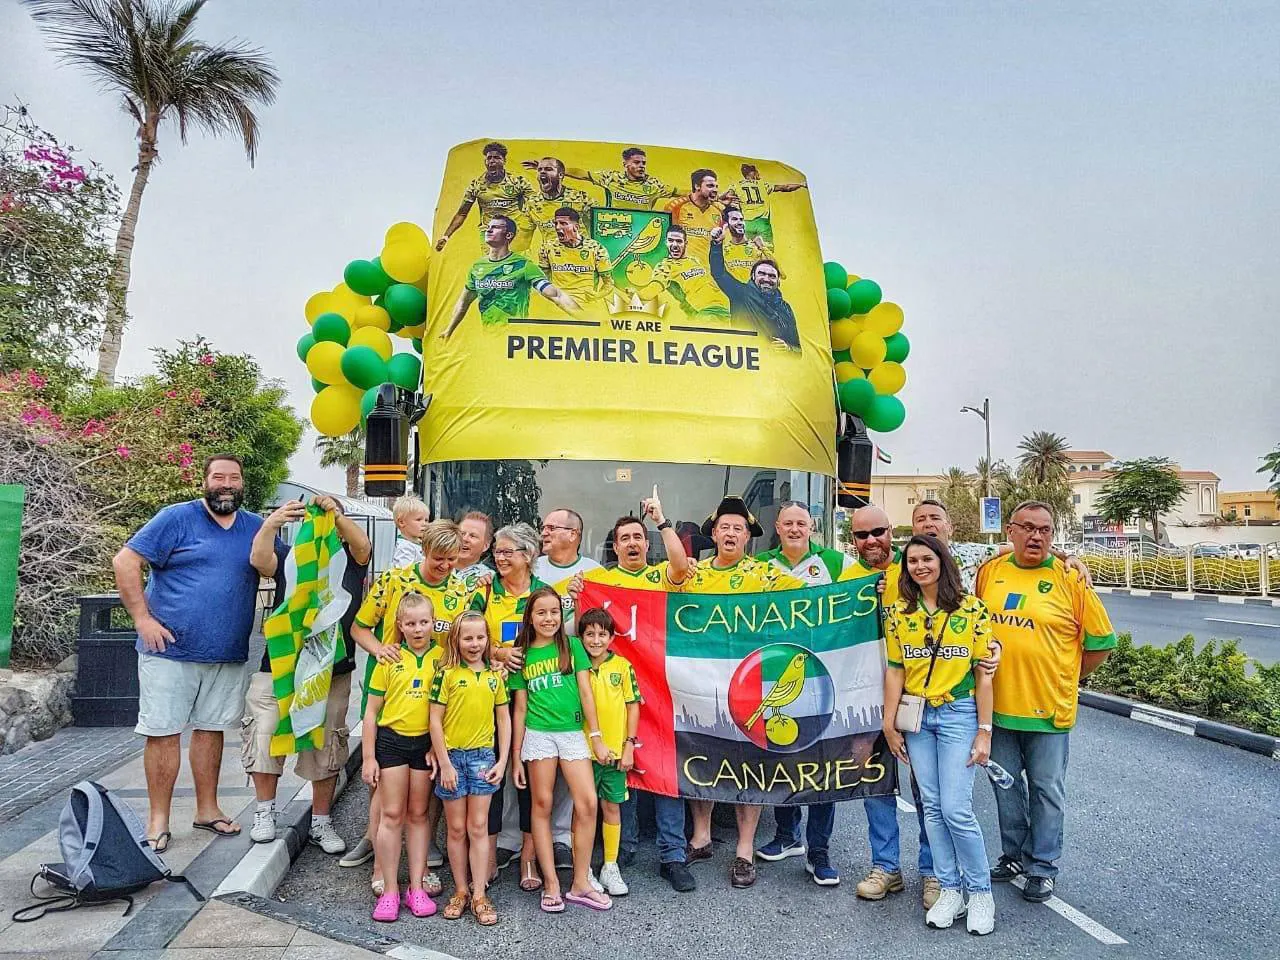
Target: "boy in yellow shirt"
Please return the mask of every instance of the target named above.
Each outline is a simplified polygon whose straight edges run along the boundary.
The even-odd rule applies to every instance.
[[[625,895],[629,892],[617,862],[621,838],[621,804],[628,799],[626,775],[634,766],[634,755],[642,699],[633,667],[629,661],[608,649],[614,638],[616,626],[610,614],[602,608],[594,608],[582,613],[577,623],[581,640],[591,660],[590,680],[595,701],[600,734],[612,760],[606,765],[593,759],[593,769],[601,813],[604,856],[598,886],[613,897]]]

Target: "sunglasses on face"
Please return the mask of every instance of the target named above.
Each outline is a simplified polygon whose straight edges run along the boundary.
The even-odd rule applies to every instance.
[[[857,540],[862,541],[871,538],[879,538],[883,536],[887,533],[889,528],[881,526],[867,531],[853,531],[852,535]]]

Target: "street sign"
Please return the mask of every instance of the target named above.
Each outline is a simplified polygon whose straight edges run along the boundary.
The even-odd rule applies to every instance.
[[[997,497],[982,497],[981,502],[981,521],[980,534],[996,534],[1002,531],[1001,519],[1001,499]]]

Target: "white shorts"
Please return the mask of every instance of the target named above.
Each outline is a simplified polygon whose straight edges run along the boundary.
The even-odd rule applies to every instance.
[[[182,661],[142,653],[138,655],[139,713],[135,732],[145,736],[158,737],[179,734],[189,727],[199,730],[226,731],[238,728],[243,714],[244,700],[249,675],[244,662],[207,663]]]
[[[526,730],[522,746],[520,759],[524,762],[557,758],[564,760],[588,760],[592,757],[585,734],[580,730],[564,732],[546,732],[531,730]]]

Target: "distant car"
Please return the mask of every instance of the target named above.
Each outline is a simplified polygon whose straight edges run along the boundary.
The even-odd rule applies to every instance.
[[[1227,549],[1219,545],[1207,544],[1198,544],[1193,547],[1192,552],[1193,557],[1204,558],[1226,558],[1229,554]]]

